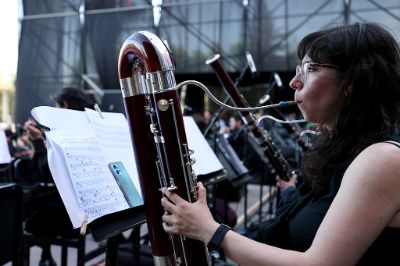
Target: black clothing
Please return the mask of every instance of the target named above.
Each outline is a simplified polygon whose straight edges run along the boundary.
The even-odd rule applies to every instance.
[[[47,156],[47,150],[42,139],[32,141],[35,151],[33,160],[38,177],[36,182],[40,182],[29,190],[25,196],[25,205],[29,211],[25,213],[26,217],[26,231],[36,234],[51,236],[56,236],[58,235],[66,237],[78,236],[78,229],[73,229],[73,227],[61,198],[55,185],[48,165]],[[48,184],[44,186],[42,183]]]
[[[32,140],[32,144],[35,152],[33,157],[33,161],[36,167],[37,173],[38,177],[39,175],[40,182],[50,183],[54,182],[48,165],[47,156],[47,150],[43,140],[42,139]]]
[[[320,188],[315,188],[311,190],[303,184],[299,189],[297,193],[292,192],[290,198],[286,200],[286,204],[280,207],[277,211],[277,217],[260,226],[257,233],[249,236],[255,240],[287,249],[299,251],[305,251],[310,247],[315,236],[317,230],[339,189],[344,173],[348,166],[348,164],[337,169],[333,175],[328,186]],[[398,253],[400,250],[400,228],[392,228],[386,227],[362,257],[357,265],[389,265],[398,260]],[[400,143],[400,136],[393,136],[389,138]],[[383,138],[381,141],[388,140]]]
[[[301,198],[299,202],[303,201],[304,207],[290,217],[288,224],[288,238],[286,248],[301,251],[307,250],[311,245],[317,230],[339,189],[343,175],[347,167],[337,170],[332,178],[328,188],[315,189],[302,198]]]
[[[239,158],[244,162],[247,150],[247,134],[245,128],[240,128],[242,129],[235,129],[231,130],[228,140],[232,147],[235,151]]]

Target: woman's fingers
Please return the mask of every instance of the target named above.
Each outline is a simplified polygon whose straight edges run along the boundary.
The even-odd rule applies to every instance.
[[[161,190],[165,197],[167,197],[170,201],[176,205],[186,202],[185,200],[181,198],[178,194],[171,192],[165,187],[164,186]],[[199,195],[198,196],[199,200],[206,201],[206,190],[202,183],[200,182],[198,182],[198,191]]]
[[[167,197],[170,201],[176,205],[183,201],[184,201],[178,194],[171,192],[165,187],[164,186],[161,190],[165,197]]]
[[[174,234],[175,234],[174,229],[175,228],[171,225],[165,222],[163,222],[162,225],[164,229],[167,233]]]
[[[162,221],[166,223],[170,226],[176,222],[176,220],[174,216],[168,213],[164,213],[164,215],[162,217]]]
[[[167,233],[171,233],[176,234],[181,233],[178,229],[179,226],[178,225],[177,220],[175,215],[167,212],[166,211],[162,217],[162,221],[163,221],[162,225],[164,229]]]
[[[296,173],[295,175],[292,176],[294,177],[292,177],[294,181],[295,185],[296,183],[297,185],[298,177]]]
[[[161,188],[164,195],[161,201],[162,205],[165,209],[165,213],[162,217],[163,227],[166,232],[172,234],[179,234],[187,236],[187,237],[200,240],[204,242],[209,239],[214,231],[214,226],[218,227],[218,224],[214,220],[207,204],[206,189],[200,181],[197,188],[198,192],[198,201],[191,203],[183,199],[175,193],[169,191],[165,188]],[[213,227],[213,231],[210,233],[208,229],[211,224]]]
[[[198,200],[203,203],[204,202],[206,202],[206,190],[202,183],[203,182],[198,182]]]
[[[161,203],[165,210],[166,210],[170,212],[174,212],[176,211],[176,207],[174,203],[171,202],[168,198],[164,197],[161,199]]]

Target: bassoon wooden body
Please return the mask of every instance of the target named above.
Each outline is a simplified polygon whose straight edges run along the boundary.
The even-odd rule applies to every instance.
[[[129,123],[139,177],[144,198],[149,234],[155,265],[209,265],[207,247],[203,243],[180,235],[169,235],[163,230],[161,218],[164,212],[161,203],[162,194],[159,189],[164,186],[173,191],[189,202],[197,201],[197,178],[192,169],[193,161],[190,157],[190,151],[188,147],[174,74],[175,62],[167,46],[155,35],[146,31],[141,31],[133,34],[125,41],[120,51],[118,68],[121,88],[126,112]]]
[[[277,175],[279,175],[282,180],[289,180],[292,175],[297,174],[295,172],[276,146],[267,131],[261,128],[258,124],[253,114],[249,111],[239,111],[243,121],[246,123],[258,145],[263,151],[265,156],[271,164]],[[243,95],[241,94],[228,74],[220,61],[220,55],[217,54],[212,58],[206,61],[213,69],[216,74],[226,93],[236,107],[244,108],[249,107],[249,105]]]

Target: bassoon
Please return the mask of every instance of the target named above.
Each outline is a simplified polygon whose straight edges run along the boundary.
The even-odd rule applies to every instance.
[[[168,47],[155,34],[145,31],[139,31],[131,35],[124,43],[120,51],[118,64],[119,78],[131,135],[141,187],[144,197],[144,202],[151,245],[155,265],[209,265],[208,251],[205,245],[199,241],[175,234],[168,234],[163,230],[161,218],[164,212],[161,203],[162,194],[159,188],[166,187],[188,201],[193,202],[197,200],[197,178],[192,169],[194,160],[190,158],[191,152],[188,147],[183,121],[174,73],[175,67],[175,61]]]
[[[265,130],[259,126],[252,112],[245,110],[239,111],[242,119],[247,125],[258,145],[263,151],[265,156],[271,164],[277,175],[283,180],[288,180],[296,173],[281,153],[266,130]],[[206,61],[213,69],[216,74],[226,93],[236,107],[243,108],[249,107],[249,105],[244,97],[237,88],[220,61],[220,55],[216,54],[211,58]]]

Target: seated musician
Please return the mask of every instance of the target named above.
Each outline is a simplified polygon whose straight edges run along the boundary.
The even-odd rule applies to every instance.
[[[199,201],[192,203],[186,202],[176,194],[165,189],[162,204],[166,211],[163,218],[165,232],[181,234],[208,244],[209,249],[220,249],[232,260],[241,265],[396,265],[400,263],[398,254],[400,243],[400,95],[400,48],[393,36],[383,27],[374,23],[356,23],[349,25],[331,27],[312,33],[303,38],[298,47],[298,57],[301,62],[297,67],[295,76],[289,84],[295,91],[295,99],[305,119],[318,125],[320,139],[316,147],[307,153],[302,164],[305,174],[304,183],[298,190],[300,197],[284,211],[280,220],[271,219],[277,226],[274,242],[266,235],[263,242],[258,242],[245,237],[214,221],[207,205],[205,188],[199,183]]]

